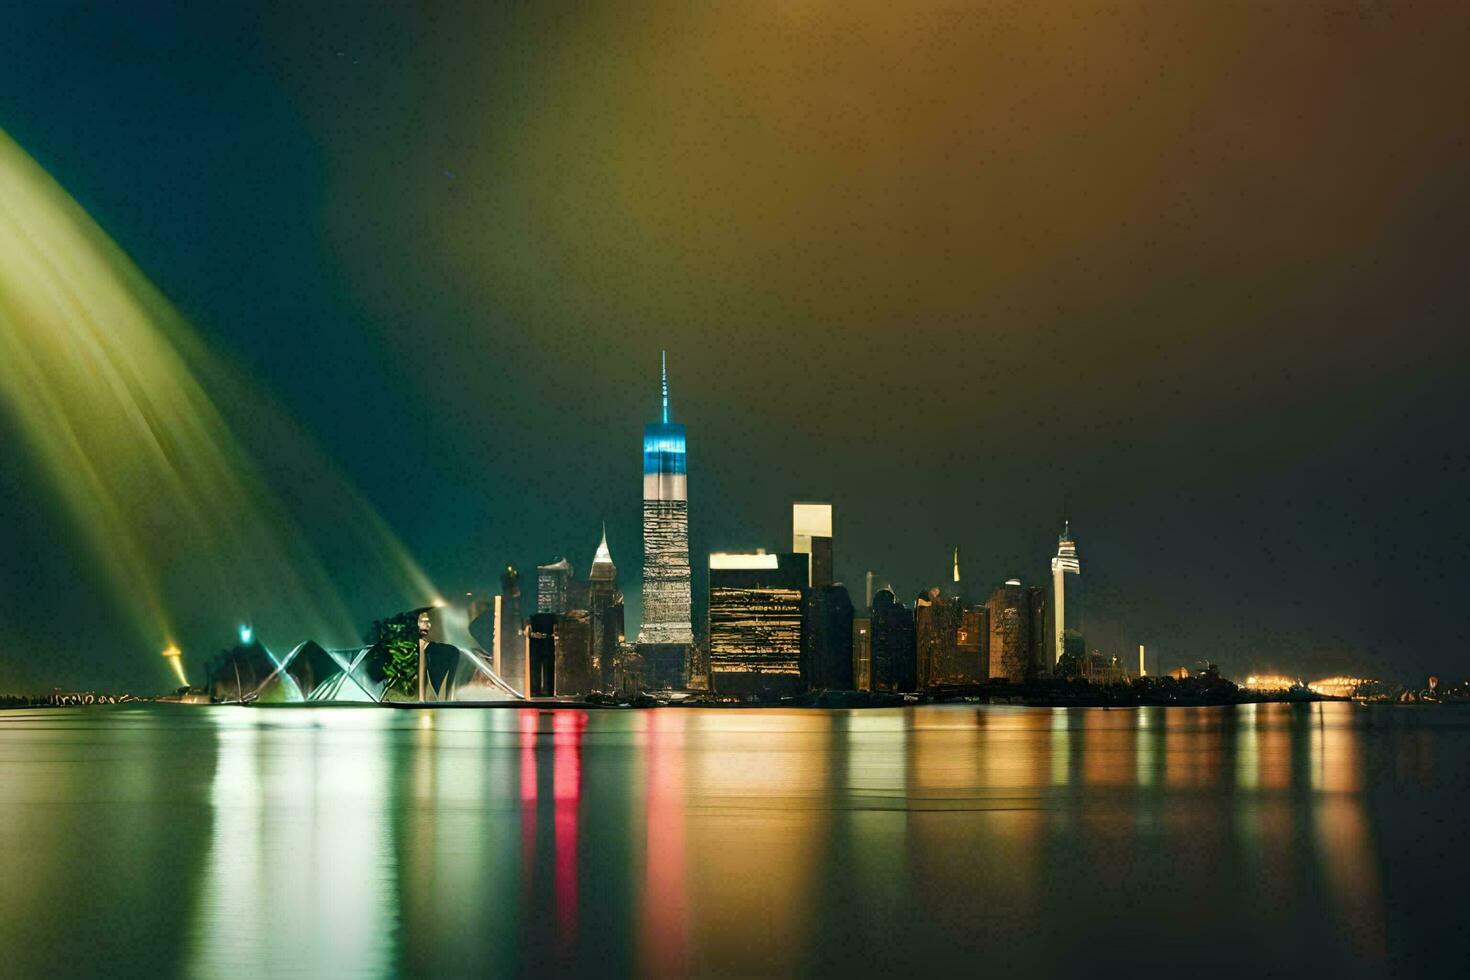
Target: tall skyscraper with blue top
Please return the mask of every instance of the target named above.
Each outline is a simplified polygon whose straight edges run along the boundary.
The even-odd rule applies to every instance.
[[[693,642],[691,610],[691,582],[688,537],[688,510],[685,426],[670,421],[666,353],[662,359],[662,419],[644,426],[643,442],[643,526],[644,548],[642,618],[637,640],[639,645],[682,646],[686,648]],[[667,687],[683,687],[684,677],[674,678],[673,650],[660,651],[658,673]],[[685,662],[680,654],[678,672],[682,674]]]

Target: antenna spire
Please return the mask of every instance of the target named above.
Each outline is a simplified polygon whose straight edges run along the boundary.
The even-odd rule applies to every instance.
[[[669,421],[669,399],[668,388],[666,351],[661,351],[662,389],[662,422],[666,425]]]

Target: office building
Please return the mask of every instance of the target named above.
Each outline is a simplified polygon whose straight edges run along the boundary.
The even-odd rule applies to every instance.
[[[1047,588],[1030,586],[1027,590],[1030,630],[1028,643],[1027,664],[1027,679],[1034,679],[1052,675],[1055,670],[1055,663],[1052,658],[1051,634],[1047,630],[1048,615]]]
[[[895,691],[910,692],[916,690],[917,679],[914,614],[898,601],[891,588],[883,588],[875,594],[870,614],[871,656],[871,689],[875,691]]]
[[[867,691],[872,690],[871,633],[869,616],[858,618],[853,620],[853,663],[854,685],[857,690]]]
[[[562,614],[572,608],[571,595],[571,586],[573,575],[573,568],[567,559],[563,558],[553,563],[538,566],[537,587],[537,613]]]
[[[528,697],[552,697],[555,693],[556,633],[559,615],[548,612],[538,612],[530,617],[527,633],[529,650],[528,655],[529,664]]]
[[[802,597],[801,653],[800,666],[802,676],[807,690],[855,690],[853,671],[853,639],[854,625],[853,606],[847,590],[842,584],[811,586]]]
[[[833,531],[832,508],[831,504],[815,503],[795,503],[792,508],[793,552],[805,555],[809,558],[808,586],[829,586],[833,580]]]
[[[711,554],[709,604],[711,686],[720,694],[738,694],[754,692],[793,693],[801,688],[802,594],[809,568],[806,556],[793,553],[779,554],[757,553]]]
[[[574,609],[556,619],[554,640],[554,690],[557,696],[582,697],[594,690],[592,631],[590,611],[583,609]]]
[[[527,652],[525,632],[523,628],[519,574],[515,566],[507,565],[501,576],[501,592],[497,599],[495,641],[492,653],[493,669],[511,688],[522,694],[526,693],[527,666]]]
[[[956,632],[955,657],[950,683],[984,683],[989,677],[988,661],[989,611],[986,605],[967,605],[961,611],[959,628]]]
[[[1031,636],[1032,632],[1030,595],[1018,579],[1010,579],[993,591],[988,602],[988,615],[990,631],[988,647],[988,676],[992,679],[1004,679],[1018,684],[1026,680],[1031,653]]]

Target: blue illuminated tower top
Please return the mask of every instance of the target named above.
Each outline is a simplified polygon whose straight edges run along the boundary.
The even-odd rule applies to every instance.
[[[686,472],[686,441],[684,425],[670,422],[666,351],[661,356],[662,377],[661,384],[661,421],[649,423],[644,428],[643,460],[644,464],[644,500],[686,500],[685,476]]]

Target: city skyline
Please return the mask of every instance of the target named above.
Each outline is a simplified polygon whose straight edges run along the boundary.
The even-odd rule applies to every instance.
[[[0,19],[0,833],[0,975],[711,977],[1062,976],[1182,965],[1203,973],[1470,977],[1461,919],[1470,858],[1470,675],[1457,630],[1470,601],[1470,476],[1469,3],[1438,0],[1129,0],[528,4],[16,0]]]
[[[830,500],[841,524],[834,573],[857,596],[870,569],[909,602],[918,589],[948,580],[957,543],[966,581],[1044,583],[1059,521],[1072,518],[1087,547],[1087,631],[1102,648],[1184,660],[1212,656],[1230,672],[1420,676],[1440,669],[1464,599],[1461,445],[1466,253],[1452,219],[1466,207],[1457,33],[1421,7],[1339,14],[1310,2],[1279,10],[1056,12],[1021,8],[983,13],[685,13],[653,33],[636,17],[478,11],[406,31],[399,12],[322,4],[301,19],[200,10],[148,16],[106,9],[80,20],[45,4],[18,11],[0,44],[0,127],[93,218],[194,327],[198,341],[308,435],[448,597],[490,589],[506,564],[526,572],[563,554],[582,562],[602,523],[623,566],[629,623],[641,620],[637,429],[654,415],[649,369],[664,348],[677,371],[678,419],[690,429],[693,619],[708,588],[700,556],[784,542],[792,501]],[[9,685],[156,688],[172,675],[157,653],[170,638],[137,635],[36,463],[23,451],[0,474],[0,517],[10,548],[0,570],[0,673]],[[350,625],[363,630],[396,595],[346,547],[323,547]],[[338,515],[286,453],[259,463],[309,537]],[[191,662],[249,618],[271,637],[270,609],[209,604],[177,639]],[[221,408],[242,437],[270,442],[249,402]],[[1380,597],[1410,584],[1421,614],[1390,616]],[[0,411],[4,446],[21,445],[24,427]],[[170,583],[164,605],[186,610],[188,583]],[[557,58],[533,57],[553,35]]]

